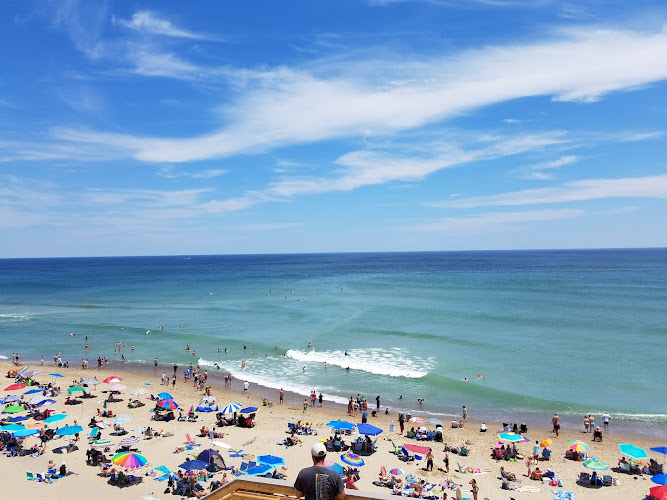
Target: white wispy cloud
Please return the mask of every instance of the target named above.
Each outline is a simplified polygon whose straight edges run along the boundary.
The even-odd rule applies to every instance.
[[[433,222],[400,227],[405,231],[436,232],[442,232],[454,234],[459,233],[499,232],[518,229],[523,224],[568,219],[584,216],[586,212],[579,209],[564,209],[560,210],[544,210],[513,212],[493,212],[463,217],[448,217]]]
[[[520,168],[519,172],[522,177],[530,179],[547,180],[553,179],[553,175],[550,173],[545,171],[556,169],[576,162],[580,159],[575,155],[565,155],[555,160],[543,162]]]
[[[566,30],[553,34],[550,40],[537,43],[489,47],[423,60],[396,55],[393,59],[358,61],[345,66],[340,60],[328,68],[325,62],[316,69],[279,68],[258,71],[241,68],[205,68],[190,63],[172,53],[137,51],[134,56],[136,72],[146,75],[190,79],[224,75],[239,86],[237,97],[225,106],[223,127],[198,137],[180,138],[141,137],[91,131],[78,133],[78,140],[85,142],[112,141],[140,161],[158,161],[185,162],[344,137],[363,136],[378,136],[425,127],[483,106],[528,96],[549,95],[555,100],[591,102],[611,92],[632,90],[667,78],[667,31],[645,32],[590,28]]]
[[[112,20],[114,23],[143,34],[158,35],[177,38],[198,39],[205,38],[201,35],[175,26],[172,22],[167,19],[162,18],[153,12],[145,10],[141,10],[134,13],[129,20],[113,17]]]
[[[667,198],[667,175],[645,177],[608,179],[592,179],[575,181],[564,183],[560,187],[524,190],[487,196],[474,197],[463,199],[425,203],[426,206],[448,208],[472,208],[494,206],[508,206],[537,205],[612,198]]]

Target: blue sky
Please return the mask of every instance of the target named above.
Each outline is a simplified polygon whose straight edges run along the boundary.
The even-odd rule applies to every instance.
[[[667,246],[667,56],[667,6],[664,2],[512,0],[181,2],[32,2],[6,1],[0,21],[0,257],[373,251]]]

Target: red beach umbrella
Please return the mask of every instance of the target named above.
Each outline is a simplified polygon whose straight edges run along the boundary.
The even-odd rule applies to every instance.
[[[9,386],[4,389],[6,391],[14,391],[20,389],[22,389],[26,387],[26,385],[18,383],[16,383]]]
[[[115,376],[111,376],[106,378],[105,378],[103,382],[108,384],[109,383],[117,383],[123,380],[121,377]]]

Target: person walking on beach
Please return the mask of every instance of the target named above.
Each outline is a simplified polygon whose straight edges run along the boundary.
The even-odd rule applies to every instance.
[[[443,459],[445,466],[446,473],[449,473],[449,461],[450,463],[449,453],[447,452],[446,451],[445,456]]]
[[[471,489],[473,496],[473,500],[478,500],[478,496],[479,488],[477,484],[475,479],[473,479],[468,483],[471,485]]]
[[[587,433],[589,432],[589,421],[590,423],[588,416],[584,416],[584,432]]]
[[[400,430],[400,434],[402,435],[404,431],[404,428],[405,418],[403,413],[399,413],[398,419]]]
[[[464,404],[462,411],[462,417],[464,422],[467,422],[467,409],[465,405]]]
[[[284,404],[284,391],[282,387],[279,392],[279,404],[282,405]]]
[[[249,382],[246,380],[243,385],[243,393],[247,395],[249,387]]]
[[[176,372],[174,372],[172,376],[172,388],[175,388],[176,380]]]
[[[307,411],[308,407],[308,400],[306,399],[304,399],[303,408],[303,412],[301,413],[305,413]]]
[[[426,455],[426,466],[424,470],[429,471],[433,471],[433,464],[434,466],[433,459],[434,457],[432,449],[430,447]]]
[[[606,432],[607,431],[609,427],[610,415],[605,411],[602,416],[604,428]]]
[[[323,466],[326,455],[326,449],[323,443],[317,442],[312,446],[311,451],[313,466],[302,469],[299,473],[294,484],[297,499],[304,498],[307,500],[345,500],[345,486],[339,474]]]
[[[318,399],[319,401],[319,407],[322,408],[323,404],[323,394],[320,392]]]
[[[380,397],[380,395],[379,394],[376,398],[377,410],[379,411],[381,406]]]
[[[559,417],[557,413],[554,413],[554,415],[552,418],[553,433],[554,432],[556,432],[556,425],[559,421]]]

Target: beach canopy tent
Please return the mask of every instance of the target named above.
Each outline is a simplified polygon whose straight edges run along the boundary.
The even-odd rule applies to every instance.
[[[216,402],[216,398],[213,396],[204,396],[200,401],[196,407],[196,411],[201,412],[214,412],[218,411],[218,406]]]
[[[203,461],[208,463],[212,463],[215,458],[222,460],[222,457],[219,452],[211,448],[210,448],[203,451],[196,456],[197,460]]]

